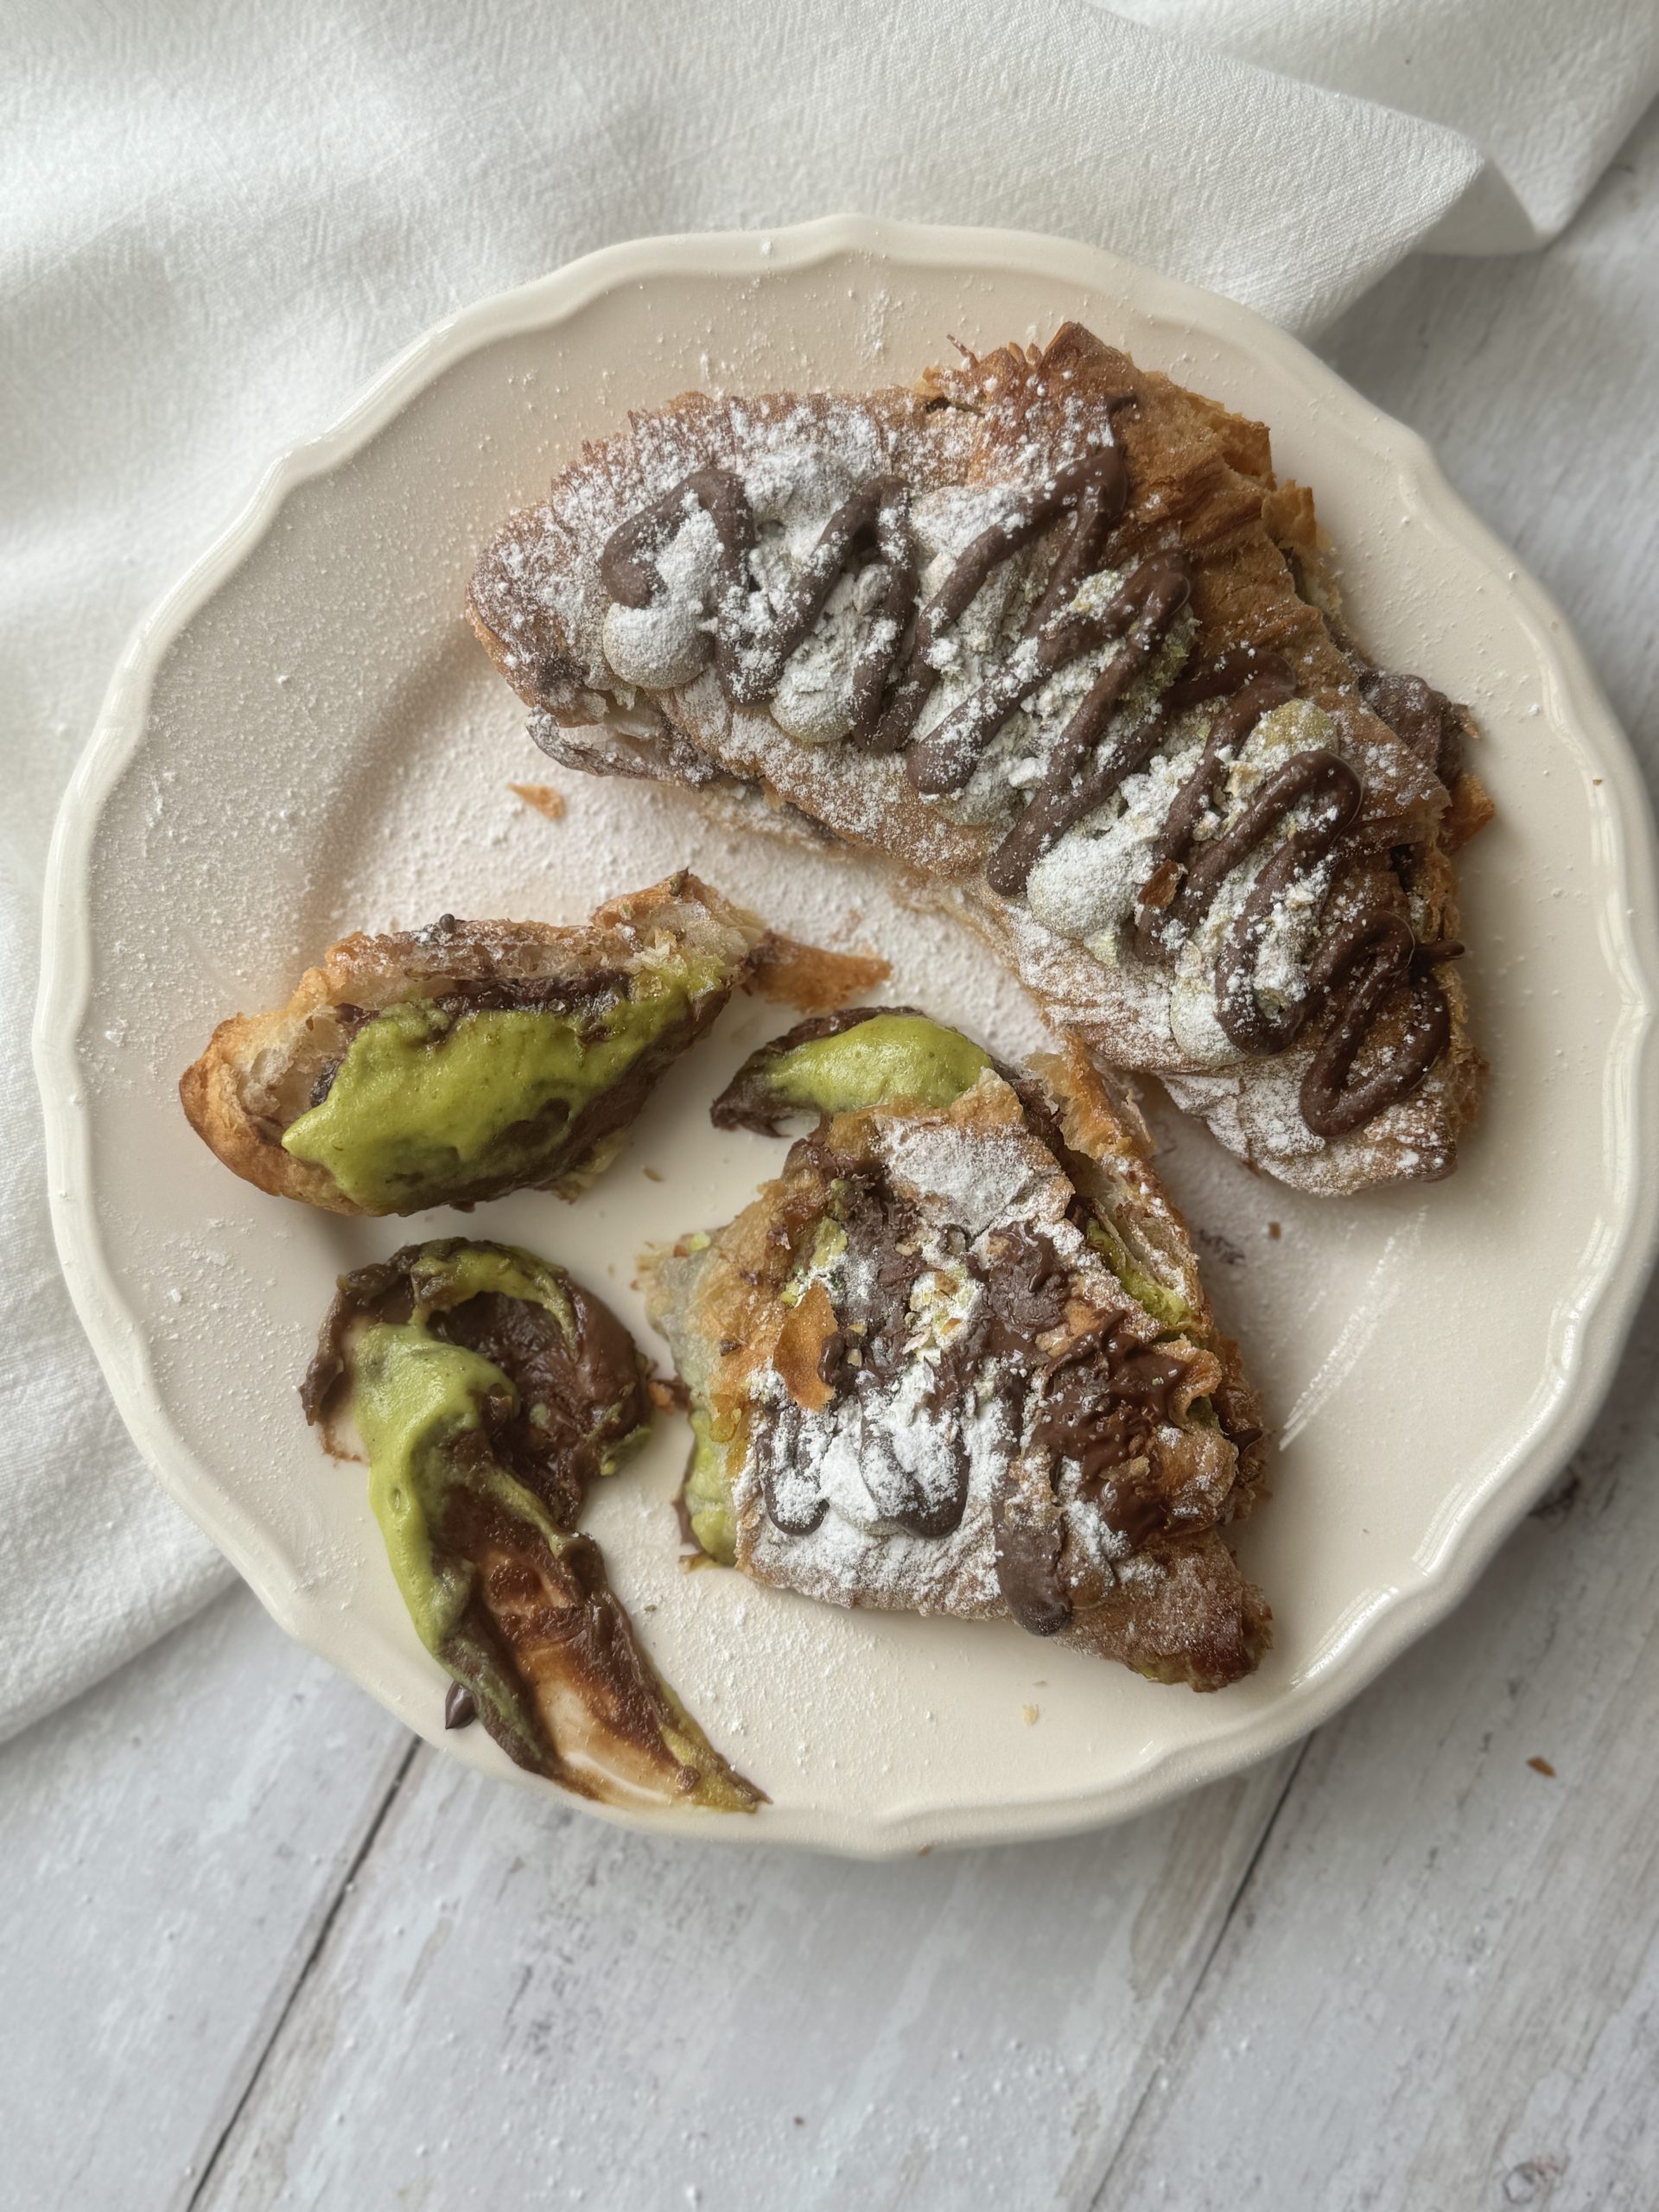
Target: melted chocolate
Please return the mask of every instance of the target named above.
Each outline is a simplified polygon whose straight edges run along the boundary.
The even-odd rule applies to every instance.
[[[755,1451],[767,1516],[782,1533],[793,1535],[809,1535],[820,1525],[828,1510],[828,1497],[819,1490],[813,1491],[803,1504],[790,1505],[781,1491],[779,1477],[802,1465],[801,1440],[804,1418],[801,1407],[786,1395],[766,1420],[756,1422]]]
[[[432,1318],[433,1332],[476,1351],[502,1369],[518,1389],[520,1402],[516,1413],[493,1424],[489,1441],[492,1454],[536,1493],[561,1529],[573,1529],[606,1450],[651,1417],[633,1339],[609,1309],[572,1282],[568,1285],[575,1326],[569,1337],[546,1309],[524,1299],[495,1294],[481,1294]],[[621,1415],[615,1411],[620,1388],[625,1388],[626,1407]]]
[[[1014,1498],[999,1494],[992,1504],[995,1565],[1000,1589],[1017,1624],[1033,1636],[1046,1637],[1063,1631],[1072,1618],[1073,1606],[1061,1569],[1064,1524],[1058,1510],[1042,1518],[1021,1515]]]
[[[1167,725],[1159,705],[1092,766],[1087,764],[1127,688],[1155,653],[1167,628],[1190,595],[1190,581],[1179,560],[1163,556],[1137,569],[1103,613],[1083,623],[1077,652],[1086,652],[1106,637],[1123,635],[1124,647],[1108,662],[1063,731],[1046,776],[1027,809],[994,850],[986,867],[990,887],[1010,898],[1023,893],[1032,868],[1075,823],[1103,804],[1155,749]]]
[[[1185,1373],[1185,1363],[1152,1345],[1143,1344],[1119,1325],[1077,1346],[1050,1375],[1032,1435],[1057,1459],[1077,1463],[1085,1496],[1097,1504],[1107,1524],[1138,1548],[1164,1522],[1154,1469],[1148,1466],[1155,1431],[1173,1418],[1171,1396]]]
[[[1205,847],[1173,905],[1175,918],[1191,926],[1201,919],[1226,875],[1304,799],[1318,798],[1323,804],[1313,824],[1289,836],[1266,861],[1232,926],[1217,963],[1217,1014],[1223,1029],[1241,1049],[1257,1054],[1282,1051],[1299,1035],[1318,1000],[1311,988],[1281,1013],[1272,1014],[1262,1005],[1254,982],[1262,945],[1279,903],[1293,884],[1326,859],[1359,810],[1363,794],[1357,777],[1336,755],[1319,749],[1297,754],[1267,779],[1234,822]]]
[[[1309,1007],[1334,994],[1346,979],[1353,979],[1346,998],[1341,1000],[1301,1085],[1300,1108],[1310,1128],[1330,1140],[1362,1126],[1387,1104],[1419,1084],[1446,1048],[1451,1017],[1445,996],[1427,971],[1433,963],[1457,957],[1464,948],[1453,941],[1418,946],[1405,922],[1394,914],[1361,912],[1323,943],[1309,969]],[[1354,1083],[1348,1078],[1354,1061],[1374,1021],[1402,986],[1411,989],[1411,1004],[1401,1042],[1393,1054]]]
[[[1290,671],[1275,654],[1235,647],[1185,673],[1130,730],[1094,757],[1127,690],[1156,653],[1191,593],[1189,573],[1178,549],[1145,558],[1103,608],[1084,614],[1071,607],[1079,587],[1109,565],[1108,547],[1128,502],[1128,473],[1121,450],[1108,445],[1070,462],[971,541],[931,600],[916,607],[919,569],[903,479],[874,475],[835,511],[767,627],[748,625],[755,519],[741,478],[713,465],[694,472],[614,532],[600,555],[601,580],[619,604],[644,608],[659,589],[656,557],[694,508],[710,517],[721,550],[713,628],[718,678],[734,706],[758,706],[770,697],[849,567],[880,572],[853,673],[850,743],[874,753],[908,750],[907,775],[919,792],[940,796],[963,791],[999,729],[1058,670],[1115,640],[1123,640],[1062,730],[1040,785],[986,861],[987,884],[1004,898],[1022,895],[1033,867],[1075,823],[1099,808],[1158,748],[1173,716],[1202,702],[1224,699],[1199,762],[1172,806],[1137,906],[1137,943],[1145,957],[1164,953],[1206,912],[1224,882],[1301,799],[1321,792],[1327,803],[1314,828],[1293,834],[1264,868],[1217,964],[1217,1019],[1238,1048],[1258,1056],[1284,1051],[1316,1013],[1331,1007],[1331,1028],[1302,1086],[1303,1116],[1319,1135],[1344,1135],[1414,1090],[1450,1041],[1450,1011],[1429,970],[1442,949],[1394,946],[1380,908],[1363,915],[1368,945],[1355,951],[1346,926],[1317,947],[1313,965],[1325,979],[1281,1014],[1264,1010],[1254,989],[1255,966],[1274,899],[1338,846],[1360,812],[1361,786],[1344,761],[1324,749],[1297,756],[1218,834],[1199,846],[1198,826],[1215,806],[1224,771],[1261,715],[1295,694]],[[1042,596],[1006,662],[918,741],[916,728],[938,679],[932,652],[1001,563],[1065,524]],[[1360,682],[1368,705],[1445,779],[1457,773],[1458,711],[1420,678],[1367,670]],[[1402,987],[1412,1000],[1401,1047],[1352,1084],[1346,1077],[1361,1045]],[[747,1103],[721,1101],[736,1121]]]
[[[629,996],[630,976],[625,969],[588,970],[579,978],[537,976],[456,981],[435,1003],[444,1010],[457,1014],[489,1010],[515,1010],[565,1014],[588,1013],[596,1020],[609,1007]]]
[[[734,614],[747,588],[747,562],[756,539],[753,512],[740,479],[729,472],[712,467],[693,472],[657,501],[615,531],[601,554],[600,575],[612,598],[625,607],[643,607],[650,604],[658,588],[655,558],[694,507],[700,506],[714,524],[721,550],[717,619],[715,632],[716,665],[722,685],[733,697],[741,682],[741,639]]]
[[[1170,910],[1181,887],[1200,822],[1216,807],[1219,781],[1262,715],[1294,696],[1294,682],[1287,666],[1275,656],[1264,656],[1245,666],[1243,655],[1220,657],[1178,683],[1165,697],[1166,711],[1176,712],[1213,697],[1232,695],[1215,718],[1198,765],[1179,791],[1154,849],[1152,870],[1137,902],[1137,941],[1143,956],[1154,957],[1167,950],[1166,934]]]
[[[1461,770],[1463,723],[1456,706],[1419,676],[1365,667],[1359,678],[1359,690],[1366,706],[1417,753],[1424,766],[1450,787]]]
[[[1049,1239],[1021,1223],[1001,1233],[994,1272],[981,1274],[988,1294],[982,1307],[991,1314],[990,1349],[1028,1357],[1037,1354],[1037,1338],[1059,1326],[1065,1319],[1070,1277]]]
[[[984,1256],[970,1263],[981,1292],[968,1319],[941,1349],[929,1394],[930,1408],[953,1449],[955,1480],[948,1497],[929,1502],[899,1461],[879,1420],[863,1419],[858,1431],[861,1474],[880,1516],[920,1537],[945,1536],[960,1523],[968,1497],[967,1422],[976,1408],[987,1369],[993,1369],[1009,1456],[1017,1451],[1031,1393],[1040,1394],[1030,1440],[1049,1454],[1047,1484],[996,1494],[991,1504],[998,1584],[1014,1617],[1033,1634],[1052,1635],[1067,1625],[1072,1608],[1063,1569],[1064,1514],[1054,1485],[1062,1462],[1079,1466],[1084,1495],[1135,1548],[1166,1524],[1155,1433],[1173,1417],[1173,1399],[1188,1363],[1115,1322],[1052,1354],[1044,1344],[1066,1324],[1072,1277],[1046,1235],[1022,1224],[997,1234]],[[819,1166],[848,1170],[837,1178],[837,1215],[847,1230],[846,1291],[817,1357],[817,1377],[840,1399],[887,1393],[904,1368],[912,1290],[924,1267],[920,1216],[868,1168],[823,1158]],[[757,1422],[753,1444],[767,1517],[785,1535],[810,1535],[829,1510],[823,1491],[804,1485],[809,1414],[789,1395]],[[1261,1433],[1244,1430],[1234,1440],[1241,1453]]]
[[[567,1276],[562,1281],[574,1325],[569,1336],[553,1313],[529,1300],[489,1292],[430,1313],[432,1334],[473,1350],[504,1370],[519,1395],[518,1410],[490,1409],[486,1427],[472,1432],[475,1447],[505,1465],[536,1495],[561,1529],[574,1529],[586,1492],[607,1452],[652,1417],[645,1374],[632,1337],[607,1306]],[[404,1323],[415,1309],[411,1270],[470,1242],[459,1239],[406,1249],[343,1277],[301,1391],[306,1416],[314,1424],[327,1418],[347,1369],[347,1331],[361,1318]]]
[[[1123,512],[1128,493],[1128,472],[1118,449],[1110,446],[1067,465],[1044,490],[1015,504],[1003,519],[988,526],[966,548],[936,595],[919,612],[906,667],[877,727],[865,741],[869,750],[887,753],[906,746],[938,677],[931,660],[931,650],[965,612],[995,569],[1070,514],[1072,528],[1054,566],[1047,589],[1027,626],[1026,637],[1033,637],[1069,601],[1083,582],[1101,565],[1106,541]]]
[[[326,1419],[348,1379],[352,1330],[361,1321],[404,1322],[424,1298],[433,1333],[474,1347],[507,1372],[524,1403],[513,1415],[499,1393],[479,1403],[480,1421],[443,1443],[454,1475],[434,1503],[429,1531],[435,1551],[470,1566],[474,1577],[462,1611],[444,1635],[437,1655],[455,1678],[445,1700],[445,1726],[463,1726],[475,1717],[516,1763],[583,1795],[607,1797],[610,1785],[583,1764],[567,1761],[562,1745],[617,1745],[666,1792],[693,1798],[711,1777],[745,1803],[760,1797],[706,1746],[691,1764],[677,1747],[702,1735],[656,1675],[607,1580],[602,1555],[589,1536],[571,1530],[583,1483],[604,1454],[650,1418],[645,1371],[629,1335],[602,1305],[557,1270],[551,1270],[572,1313],[570,1338],[545,1308],[502,1294],[486,1294],[443,1307],[442,1296],[463,1286],[445,1267],[460,1252],[509,1249],[453,1238],[408,1248],[342,1278],[302,1392],[308,1419]],[[504,1463],[534,1492],[558,1526],[554,1535],[484,1478]],[[527,1419],[534,1403],[547,1404],[546,1424]],[[556,1741],[549,1714],[559,1713]]]
[[[864,1414],[861,1404],[890,1391],[905,1365],[912,1292],[926,1263],[920,1255],[921,1223],[914,1209],[863,1167],[837,1179],[837,1216],[846,1233],[848,1289],[818,1357],[818,1378],[838,1397],[854,1400],[855,1417]],[[900,1462],[879,1420],[860,1419],[861,1474],[880,1516],[916,1536],[945,1536],[958,1525],[966,1507],[969,1469],[962,1422],[950,1418],[941,1400],[941,1432],[950,1442],[953,1480],[944,1494],[931,1498]],[[799,1503],[804,1414],[788,1397],[758,1430],[756,1447],[767,1515],[785,1534],[810,1534],[823,1519],[828,1503],[821,1491]],[[785,1492],[779,1478],[787,1472],[795,1478]]]

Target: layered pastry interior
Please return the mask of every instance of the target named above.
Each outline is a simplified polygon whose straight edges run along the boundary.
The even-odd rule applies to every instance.
[[[351,937],[333,946],[276,1013],[224,1021],[180,1084],[190,1122],[227,1166],[260,1188],[345,1214],[402,1214],[441,1205],[464,1206],[529,1185],[573,1196],[610,1162],[660,1074],[706,1032],[739,986],[820,1005],[885,973],[885,963],[793,944],[685,872],[646,890],[607,902],[582,926],[442,918],[415,932]]]
[[[806,1023],[749,1061],[715,1108],[716,1121],[775,1129],[791,1113],[816,1122],[752,1205],[723,1229],[687,1238],[648,1262],[648,1308],[689,1393],[696,1445],[683,1496],[690,1527],[703,1552],[760,1580],[826,1602],[997,1618],[1122,1662],[1151,1679],[1216,1689],[1253,1669],[1269,1639],[1268,1605],[1241,1573],[1221,1533],[1262,1495],[1265,1455],[1261,1412],[1232,1344],[1216,1329],[1184,1227],[1147,1171],[1137,1135],[1077,1048],[1021,1072],[1000,1065],[970,1039],[910,1008],[863,1008]]]
[[[595,771],[674,779],[743,820],[872,850],[906,868],[925,897],[973,925],[1104,1065],[1153,1071],[1235,1151],[1301,1187],[1326,1192],[1446,1173],[1477,1101],[1482,1065],[1466,1031],[1452,854],[1491,810],[1464,760],[1469,718],[1419,677],[1376,669],[1347,631],[1309,494],[1274,477],[1267,433],[1068,325],[1043,352],[1012,346],[894,391],[738,399],[690,394],[584,454],[541,505],[510,519],[477,567],[469,609],[485,647],[535,711],[531,734],[556,757]]]
[[[752,1811],[762,1796],[721,1758],[652,1665],[608,1582],[600,1548],[576,1526],[591,1483],[612,1473],[646,1433],[652,1411],[644,1368],[632,1338],[606,1306],[557,1268],[517,1247],[448,1238],[415,1246],[341,1278],[302,1389],[304,1408],[338,1454],[367,1459],[370,1498],[397,1586],[420,1640],[453,1680],[448,1725],[478,1719],[518,1764],[584,1796],[631,1807],[690,1803],[723,1811]]]

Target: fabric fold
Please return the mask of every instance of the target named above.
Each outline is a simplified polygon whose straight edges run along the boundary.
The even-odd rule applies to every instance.
[[[487,11],[354,0],[320,11],[283,0],[227,22],[215,0],[150,0],[125,14],[118,41],[103,14],[16,0],[0,92],[0,743],[12,801],[0,820],[0,1231],[8,1262],[0,1283],[0,1736],[116,1667],[229,1579],[224,1562],[156,1488],[120,1429],[55,1268],[27,1027],[50,820],[125,636],[162,589],[218,534],[272,456],[335,418],[385,360],[454,308],[610,242],[654,232],[784,224],[849,207],[895,218],[1046,231],[1101,245],[1249,303],[1294,331],[1315,331],[1419,245],[1506,250],[1560,227],[1651,95],[1659,69],[1659,20],[1639,0],[1138,0],[1113,13],[1077,0],[966,0],[898,10],[884,0],[645,0],[621,13],[607,0],[503,0]]]

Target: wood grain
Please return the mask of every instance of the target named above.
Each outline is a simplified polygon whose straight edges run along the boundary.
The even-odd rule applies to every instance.
[[[1021,1851],[944,1854],[884,1867],[667,1843],[626,1834],[424,1758],[392,1814],[201,2202],[215,2212],[302,2204],[455,2204],[480,2172],[502,2202],[620,2204],[768,2207],[950,2202],[970,2170],[978,2202],[1046,2202],[1063,2171],[1084,2186],[1144,2089],[1140,2068],[1183,2010],[1282,1787],[1283,1771],[1267,1767],[1128,1829]]]
[[[0,1759],[0,1863],[6,1870],[0,1925],[4,2043],[0,2203],[18,2208],[183,2206],[252,2080],[410,1751],[410,1739],[350,1684],[287,1641],[245,1593],[235,1593],[149,1649],[139,1662],[7,1746]]]
[[[1383,2212],[1520,2203],[1647,2212],[1659,2196],[1659,1770],[1651,1753],[1659,1698],[1659,1487],[1654,1482],[1659,1292],[1649,1294],[1607,1414],[1554,1495],[1512,1540],[1471,1602],[1314,1741],[1208,1973],[1096,2200],[1098,2212],[1166,2207],[1365,2206]]]
[[[1607,1409],[1549,1504],[1523,1526],[1464,1608],[1300,1753],[1138,1823],[1070,1843],[875,1868],[629,1838],[448,1768],[275,1633],[245,1597],[226,1601],[108,1687],[1,1753],[8,2202],[118,2208],[595,2206],[1178,2208],[1179,2212],[1464,2212],[1464,2207],[1648,2208],[1659,2196],[1652,2086],[1659,2057],[1659,1301],[1650,1295]],[[1650,765],[1659,766],[1651,361],[1659,358],[1659,116],[1638,132],[1575,229],[1545,257],[1503,263],[1418,262],[1396,273],[1331,334],[1327,352],[1351,380],[1432,438],[1457,483],[1561,600]]]

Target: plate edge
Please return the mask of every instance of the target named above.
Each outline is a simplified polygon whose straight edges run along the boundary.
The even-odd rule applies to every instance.
[[[1659,863],[1646,791],[1633,753],[1560,608],[1448,483],[1425,441],[1365,400],[1300,342],[1250,309],[1092,245],[1024,232],[901,224],[844,213],[779,230],[672,234],[609,246],[448,317],[404,347],[325,430],[286,449],[264,473],[245,506],[134,629],[60,807],[48,853],[33,1056],[45,1115],[48,1183],[54,1237],[73,1304],[130,1433],[162,1485],[230,1559],[283,1629],[312,1649],[323,1649],[298,1613],[261,1587],[262,1557],[234,1512],[213,1513],[208,1471],[175,1440],[150,1433],[162,1418],[142,1331],[110,1275],[90,1213],[90,1132],[79,1103],[79,1037],[90,994],[92,943],[80,918],[97,820],[139,743],[155,670],[184,626],[259,543],[292,489],[346,461],[440,373],[496,338],[559,322],[617,284],[696,266],[717,275],[810,266],[842,253],[994,270],[1012,259],[1095,291],[1133,291],[1140,307],[1230,339],[1240,332],[1306,393],[1338,397],[1470,556],[1508,572],[1539,659],[1618,785],[1601,822],[1630,899],[1612,940],[1622,1003],[1604,1086],[1604,1108],[1621,1109],[1627,1177],[1610,1249],[1552,1319],[1558,1386],[1536,1428],[1443,1537],[1437,1558],[1340,1648],[1279,1727],[1255,1719],[1191,1751],[1173,1751],[1094,1797],[1048,1799],[1019,1808],[1011,1823],[976,1825],[984,1815],[895,1814],[873,1836],[868,1818],[842,1835],[793,1834],[786,1818],[734,1834],[681,1817],[585,1808],[639,1830],[799,1845],[877,1859],[942,1847],[1065,1834],[1109,1824],[1268,1757],[1322,1723],[1459,1602],[1594,1418],[1627,1337],[1659,1233],[1659,1147],[1654,1140],[1656,1008],[1659,1004]]]

